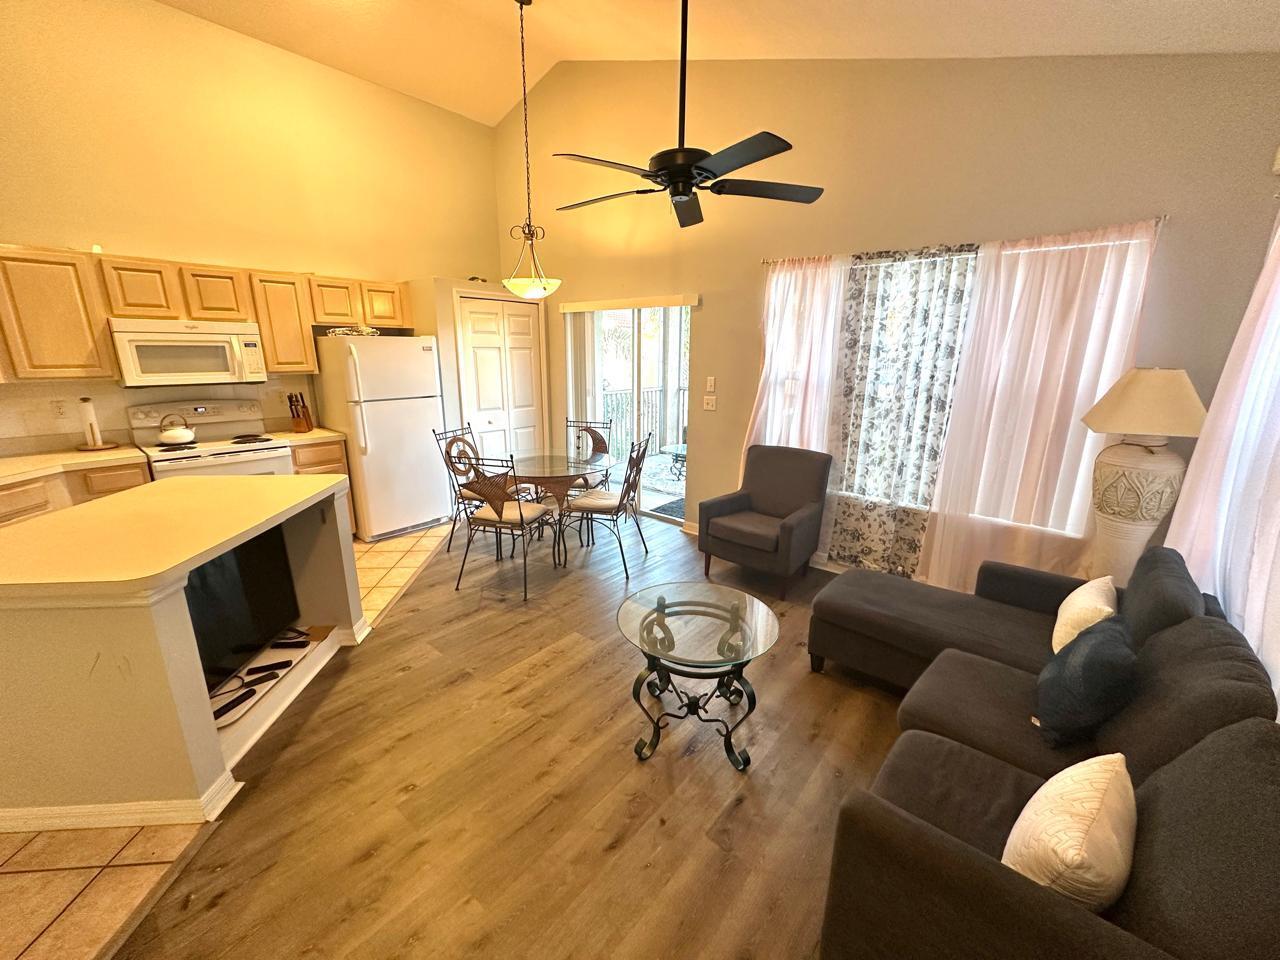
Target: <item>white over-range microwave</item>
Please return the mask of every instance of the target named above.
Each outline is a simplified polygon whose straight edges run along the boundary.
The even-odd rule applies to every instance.
[[[156,320],[111,318],[110,327],[124,386],[152,386],[265,382],[267,378],[259,325],[249,322]]]

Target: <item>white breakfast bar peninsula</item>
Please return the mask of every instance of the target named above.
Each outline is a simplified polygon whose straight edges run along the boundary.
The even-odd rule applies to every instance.
[[[174,477],[0,528],[0,831],[199,821],[215,817],[239,788],[230,769],[343,644],[357,644],[370,629],[362,616],[352,550],[347,477],[336,475]],[[220,730],[215,723],[185,590],[192,570],[277,527],[283,535],[301,626],[329,628],[326,636],[266,691],[238,721]]]

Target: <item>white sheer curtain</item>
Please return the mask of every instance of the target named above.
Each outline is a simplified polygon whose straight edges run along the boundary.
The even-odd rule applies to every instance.
[[[1181,551],[1201,588],[1220,596],[1227,614],[1254,646],[1280,688],[1280,224],[1277,220],[1264,266],[1215,393],[1165,543]]]
[[[758,391],[746,436],[746,446],[758,443],[826,450],[836,342],[850,259],[844,256],[778,260],[768,266],[763,320],[764,358]]]
[[[983,245],[979,253],[974,311],[967,328],[957,376],[948,438],[943,455],[918,572],[919,579],[956,589],[972,590],[978,566],[987,558],[1069,573],[1082,572],[1086,557],[1086,537],[1091,527],[1091,465],[1106,441],[1083,426],[1079,419],[1132,363],[1140,309],[1157,222],[1146,222],[1066,235]]]

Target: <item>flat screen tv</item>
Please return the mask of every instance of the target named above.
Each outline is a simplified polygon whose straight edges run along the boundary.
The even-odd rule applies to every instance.
[[[225,681],[268,643],[298,619],[299,610],[282,530],[277,526],[191,571],[185,590],[207,687],[211,691]]]

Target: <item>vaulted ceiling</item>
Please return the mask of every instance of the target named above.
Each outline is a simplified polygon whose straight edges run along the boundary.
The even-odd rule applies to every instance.
[[[690,56],[694,59],[980,58],[1025,56],[1256,51],[1280,51],[1280,21],[1275,0],[829,0],[691,0]],[[207,0],[159,0],[165,4],[360,77],[492,125],[506,114],[520,96],[516,0]],[[678,56],[678,0],[536,0],[526,11],[530,86],[561,60],[668,60]]]

